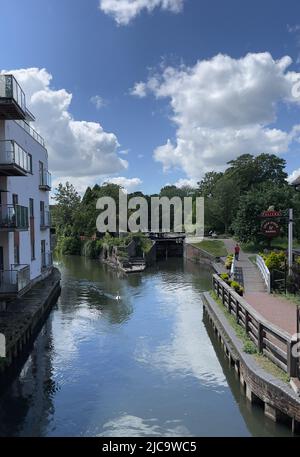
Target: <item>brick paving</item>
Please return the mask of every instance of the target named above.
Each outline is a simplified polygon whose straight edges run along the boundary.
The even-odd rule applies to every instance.
[[[244,297],[246,301],[262,315],[267,320],[292,335],[297,332],[297,322],[296,305],[290,301],[272,294],[267,293],[266,287],[258,268],[249,259],[250,254],[245,253],[241,249],[239,261],[237,262],[237,266],[242,268],[244,281],[245,293]],[[229,254],[234,252],[235,241],[231,239],[224,239],[223,241]]]

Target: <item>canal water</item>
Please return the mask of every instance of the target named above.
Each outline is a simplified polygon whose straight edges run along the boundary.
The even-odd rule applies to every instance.
[[[279,436],[290,435],[289,430],[266,419],[261,409],[251,407],[242,392],[237,377],[222,353],[209,326],[203,319],[201,293],[211,287],[211,273],[209,269],[180,259],[173,259],[158,264],[144,273],[125,277],[97,262],[80,257],[66,257],[57,262],[62,274],[62,294],[43,327],[18,377],[0,396],[0,436],[187,436]]]

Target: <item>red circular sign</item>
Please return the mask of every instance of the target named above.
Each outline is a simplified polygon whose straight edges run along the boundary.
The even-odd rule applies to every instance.
[[[276,237],[280,235],[280,226],[278,222],[269,220],[270,221],[266,220],[262,225],[262,232],[266,235],[264,236],[272,237]]]

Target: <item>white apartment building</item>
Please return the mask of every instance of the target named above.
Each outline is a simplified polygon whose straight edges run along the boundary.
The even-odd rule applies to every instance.
[[[51,176],[48,170],[48,155],[43,138],[30,125],[35,119],[26,106],[26,96],[13,75],[0,75],[0,301],[23,294],[32,284],[48,275],[52,269],[52,256],[50,248],[50,227],[49,194],[51,187]]]

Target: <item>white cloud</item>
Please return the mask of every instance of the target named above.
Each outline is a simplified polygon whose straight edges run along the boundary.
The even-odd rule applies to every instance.
[[[293,171],[288,178],[288,181],[289,183],[293,183],[296,179],[300,177],[300,168],[298,169]]]
[[[181,11],[185,0],[100,0],[100,9],[106,14],[112,16],[119,25],[126,25],[144,10],[146,10],[151,13],[155,8],[160,7],[161,9],[170,11],[174,13],[177,13]]]
[[[257,154],[265,152],[278,154],[288,151],[290,143],[299,135],[299,126],[296,126],[289,132],[271,126],[276,119],[278,103],[283,101],[287,103],[299,103],[299,98],[292,97],[292,89],[300,79],[300,74],[286,71],[291,63],[291,58],[287,56],[275,61],[269,53],[259,53],[249,54],[239,60],[220,54],[209,60],[199,61],[192,67],[183,66],[179,68],[167,67],[158,74],[150,78],[143,88],[145,93],[152,92],[158,98],[168,98],[172,112],[172,120],[177,128],[175,141],[168,140],[164,145],[157,147],[154,153],[155,160],[161,162],[165,170],[172,168],[182,169],[188,177],[198,180],[206,171],[223,169],[226,162],[244,153]]]
[[[88,180],[92,181],[99,176],[114,174],[126,169],[128,162],[118,156],[119,143],[115,134],[105,132],[99,123],[75,120],[70,112],[70,107],[72,95],[64,89],[56,90],[51,87],[52,75],[44,69],[31,68],[11,71],[16,77],[25,92],[29,109],[33,112],[37,119],[34,126],[45,139],[49,154],[49,167],[55,176],[62,182],[68,179],[72,182],[79,177],[82,182]]]
[[[190,179],[182,178],[180,179],[174,183],[175,186],[179,188],[188,187],[194,188],[197,187],[197,180],[195,179]]]
[[[130,90],[131,95],[138,96],[136,97],[142,98],[146,97],[147,93],[147,84],[146,84],[143,82],[137,82],[131,90],[131,92]]]
[[[90,97],[90,102],[95,105],[98,110],[105,106],[106,106],[106,102],[101,96],[97,95]]]
[[[135,178],[117,177],[113,177],[105,180],[102,182],[108,182],[120,185],[121,186],[129,193],[134,191],[138,188],[139,188],[143,181],[139,178]]]

